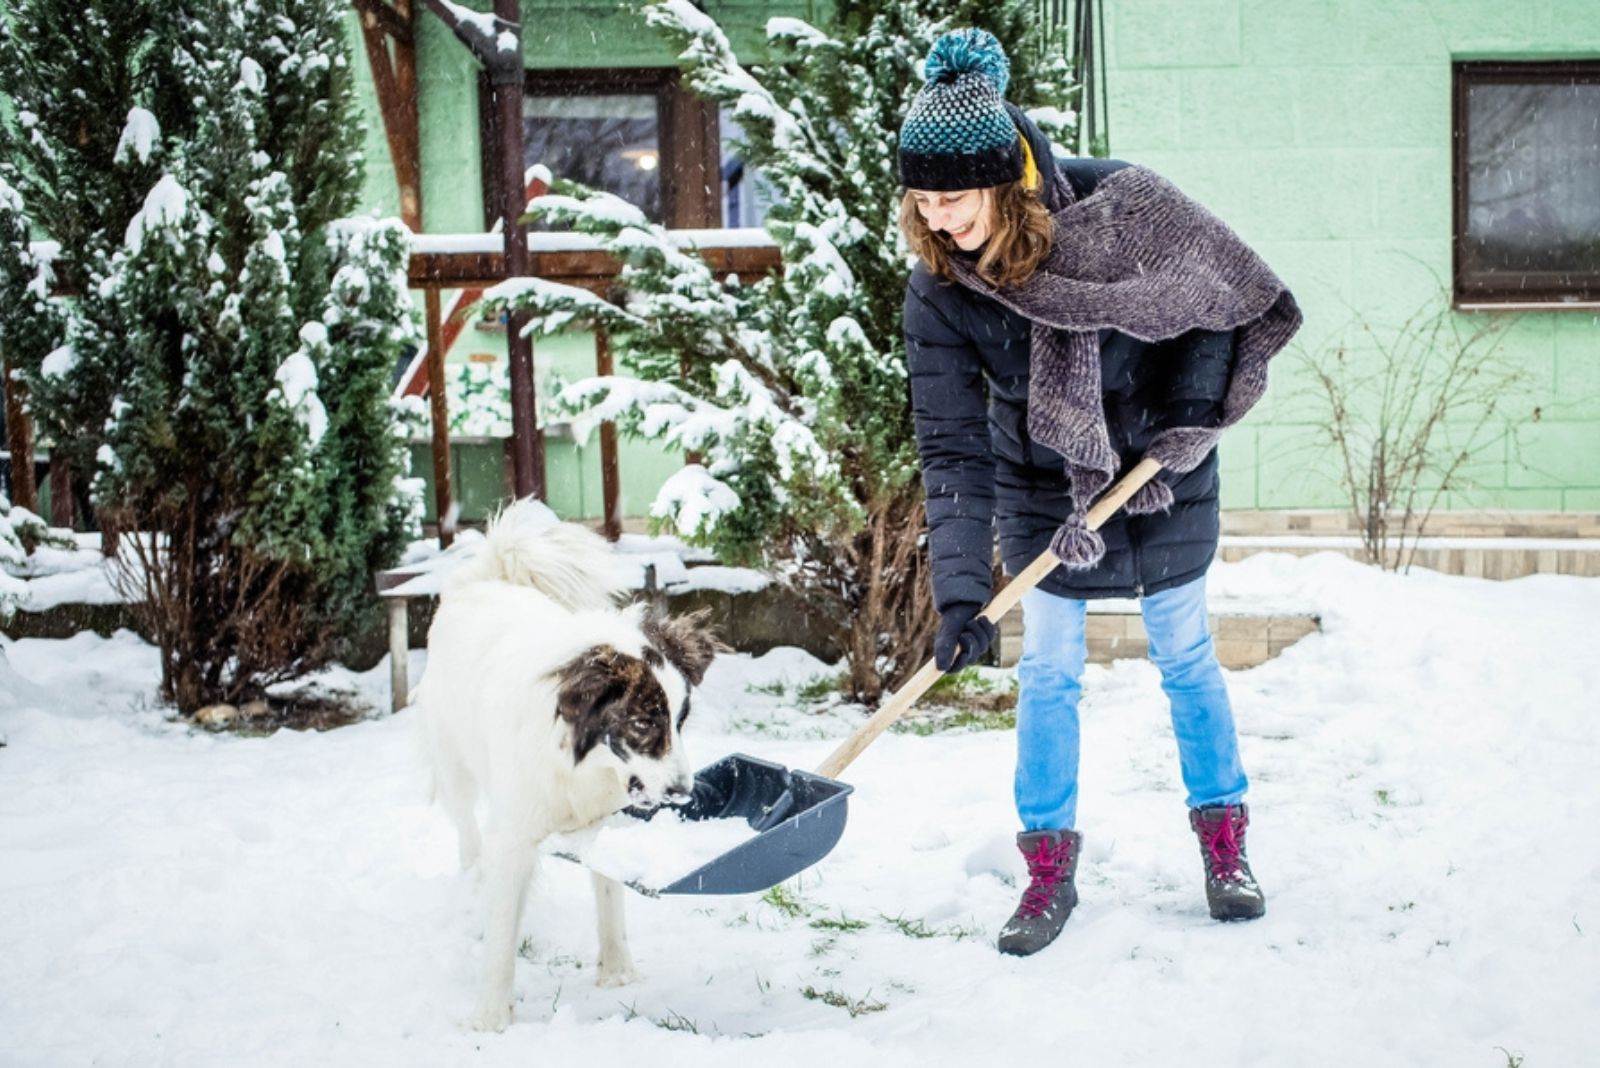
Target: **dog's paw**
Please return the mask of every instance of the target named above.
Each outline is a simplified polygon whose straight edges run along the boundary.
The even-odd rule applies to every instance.
[[[510,1004],[502,1001],[494,1004],[480,1005],[476,1012],[466,1021],[466,1026],[475,1031],[503,1032],[512,1020],[512,1010]]]
[[[631,961],[625,961],[618,965],[614,965],[604,961],[600,964],[597,972],[596,985],[602,988],[611,988],[624,986],[635,982],[639,977]]]

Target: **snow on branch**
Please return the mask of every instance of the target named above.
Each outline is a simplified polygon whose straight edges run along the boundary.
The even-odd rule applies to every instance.
[[[757,122],[766,127],[774,144],[784,150],[809,155],[813,140],[808,129],[739,63],[725,35],[713,20],[687,0],[662,0],[645,8],[646,22],[653,27],[674,30],[688,41],[679,58],[689,65],[689,83],[698,93],[731,105],[735,116],[743,123]]]
[[[664,483],[651,507],[652,517],[672,520],[679,535],[688,538],[702,536],[724,515],[739,508],[741,502],[738,494],[725,483],[711,476],[703,466],[691,463],[678,471]]]
[[[612,330],[636,329],[645,325],[626,311],[586,289],[533,277],[508,279],[488,289],[481,300],[482,307],[491,313],[515,309],[531,317],[523,333],[549,336],[574,325],[581,329],[596,325]]]

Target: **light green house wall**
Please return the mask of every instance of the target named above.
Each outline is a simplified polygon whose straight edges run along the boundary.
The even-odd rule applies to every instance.
[[[1290,284],[1307,315],[1295,347],[1275,361],[1268,398],[1223,441],[1224,505],[1231,508],[1339,507],[1335,459],[1320,443],[1297,355],[1325,344],[1359,318],[1380,331],[1400,323],[1430,301],[1442,307],[1451,269],[1451,61],[1456,60],[1600,57],[1600,0],[1137,0],[1104,0],[1112,155],[1155,168],[1232,224]],[[1538,406],[1541,418],[1474,458],[1475,491],[1446,499],[1445,508],[1600,511],[1600,317],[1592,312],[1523,313],[1505,338],[1504,351],[1533,376],[1524,411]],[[417,23],[426,230],[471,233],[482,226],[476,65],[441,22],[424,12]],[[647,26],[611,4],[523,2],[529,68],[671,66],[673,54]],[[547,478],[552,506],[571,516],[599,512],[598,449],[555,440],[549,446]],[[382,214],[398,213],[398,200],[367,64],[356,63],[368,132],[367,205]],[[763,24],[772,14],[816,18],[821,3],[706,3],[746,59],[760,56]],[[642,443],[622,443],[624,514],[644,515],[657,485],[680,460]],[[592,372],[592,342],[582,334],[535,345],[541,391],[556,376],[568,380]],[[505,351],[501,337],[468,329],[449,355]]]
[[[419,5],[416,23],[424,229],[433,233],[476,233],[483,228],[477,63],[443,23]],[[656,32],[615,3],[568,3],[522,0],[524,52],[529,69],[620,67],[676,67],[675,53]],[[575,518],[596,518],[602,513],[598,436],[582,444],[556,435],[546,439],[547,502],[562,515]],[[366,136],[366,208],[382,215],[399,215],[399,200],[375,90],[353,11],[349,25]],[[649,444],[619,440],[620,506],[623,516],[645,516],[660,484],[682,464],[682,457]],[[763,55],[765,20],[775,15],[814,17],[811,3],[736,2],[704,5],[728,33],[736,52],[746,60]],[[535,342],[536,386],[543,398],[555,385],[595,373],[593,335],[577,333]],[[491,447],[456,449],[455,484],[481,506],[494,478]],[[450,365],[465,362],[473,353],[491,353],[505,360],[504,334],[467,327],[447,355]],[[414,472],[428,483],[428,518],[433,518],[432,477],[425,447],[415,450]],[[465,4],[480,11],[493,8],[487,0]],[[446,309],[455,293],[446,290],[442,295]],[[421,316],[421,293],[415,299]]]
[[[1233,225],[1292,287],[1307,316],[1296,349],[1321,346],[1357,315],[1378,329],[1402,322],[1451,283],[1451,62],[1472,59],[1576,59],[1600,57],[1600,1],[1571,0],[1105,0],[1111,154],[1158,170]],[[1500,443],[1473,462],[1476,491],[1449,499],[1449,508],[1600,510],[1600,314],[1569,311],[1523,314],[1506,336],[1504,351],[1532,373],[1532,393],[1522,410],[1538,406],[1541,418],[1519,432],[1516,449]],[[1258,411],[1224,437],[1223,506],[1237,509],[1338,506],[1332,456],[1318,446],[1293,349],[1274,362],[1268,396]]]

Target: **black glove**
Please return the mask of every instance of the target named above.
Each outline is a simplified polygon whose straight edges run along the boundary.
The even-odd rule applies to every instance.
[[[970,603],[957,603],[944,610],[934,644],[935,663],[941,671],[949,672],[961,670],[977,661],[989,647],[997,631],[996,625],[980,615],[983,606]]]

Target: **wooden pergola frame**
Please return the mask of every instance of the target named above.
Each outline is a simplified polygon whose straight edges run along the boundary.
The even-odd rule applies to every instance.
[[[522,175],[522,102],[527,76],[522,61],[519,0],[494,0],[496,30],[516,36],[515,51],[500,50],[480,29],[481,20],[466,20],[442,0],[420,0],[456,34],[484,65],[490,91],[485,126],[493,128],[494,137],[485,136],[485,172],[499,196],[499,228],[504,247],[499,252],[413,252],[408,273],[411,286],[424,291],[428,348],[424,374],[405,381],[404,393],[430,395],[435,502],[442,546],[452,539],[448,417],[444,379],[444,359],[483,290],[511,277],[539,277],[609,295],[622,265],[602,251],[530,252],[517,222],[529,200],[546,192],[542,181]],[[417,8],[412,0],[351,0],[357,10],[399,191],[402,220],[414,234],[424,233],[415,35]],[[531,342],[523,335],[524,315],[511,315],[507,331],[512,383],[513,464],[516,496],[544,496],[544,444],[534,424]],[[699,254],[717,271],[753,279],[780,267],[780,256],[772,246],[700,247]],[[615,426],[608,422],[600,430],[604,533],[613,539],[620,534],[619,487]],[[689,183],[716,173],[715,146],[689,132],[685,138],[694,154]],[[597,374],[612,374],[610,347],[604,332],[596,329]],[[672,122],[689,130],[695,117],[688,108],[677,108]],[[460,290],[447,318],[440,305],[443,289]]]

